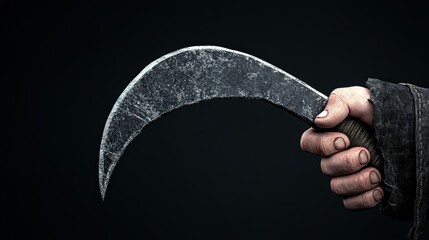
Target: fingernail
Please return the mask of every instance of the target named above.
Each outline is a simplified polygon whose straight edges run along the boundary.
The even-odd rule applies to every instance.
[[[328,114],[328,110],[326,109],[325,108],[322,112],[317,115],[317,118],[323,118],[327,116]]]
[[[334,141],[334,148],[337,150],[341,150],[345,148],[346,146],[346,144],[343,138],[339,137],[337,137]]]
[[[361,150],[359,153],[358,157],[361,165],[364,165],[368,163],[369,158],[365,150]]]
[[[378,174],[374,171],[371,171],[370,174],[370,180],[372,184],[378,184],[380,182],[380,178]]]
[[[373,191],[373,197],[376,202],[379,202],[383,197],[383,195],[381,191],[377,189]]]

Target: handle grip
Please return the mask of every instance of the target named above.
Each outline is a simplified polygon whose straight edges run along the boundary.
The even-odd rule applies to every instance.
[[[383,162],[382,156],[379,150],[375,147],[376,141],[374,134],[374,130],[363,123],[361,121],[351,117],[348,117],[341,123],[332,129],[334,131],[340,132],[348,136],[350,143],[350,147],[354,147],[358,146],[366,148],[370,154],[370,160],[367,166],[371,166],[377,168],[383,175],[383,166],[382,162]]]

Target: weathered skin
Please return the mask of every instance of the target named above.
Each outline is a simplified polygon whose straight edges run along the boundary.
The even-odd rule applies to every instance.
[[[107,120],[101,142],[99,164],[99,181],[101,194],[103,199],[112,173],[117,163],[128,144],[139,134],[146,125],[166,113],[184,106],[216,98],[248,98],[265,100],[290,112],[313,126],[313,121],[326,105],[327,97],[284,71],[262,60],[250,55],[236,51],[214,46],[198,46],[182,49],[164,56],[150,64],[127,86],[116,102]]]

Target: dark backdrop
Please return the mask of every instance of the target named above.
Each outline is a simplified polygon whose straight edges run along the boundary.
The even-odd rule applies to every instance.
[[[307,1],[270,3],[266,1],[193,3],[154,1],[141,1],[136,3],[99,1],[41,2],[4,1],[0,3],[2,22],[2,118],[7,120],[2,135],[4,139],[2,197],[7,203],[2,205],[3,232],[6,239],[27,236],[52,239],[112,239],[129,238],[152,239],[221,239],[225,238],[262,239],[404,239],[411,223],[392,220],[380,214],[378,208],[361,212],[350,212],[344,209],[340,198],[330,192],[329,179],[320,173],[318,157],[302,152],[299,147],[300,135],[308,127],[291,115],[264,102],[248,100],[216,100],[184,108],[169,114],[145,128],[127,149],[113,174],[105,202],[101,201],[98,186],[98,150],[105,122],[116,99],[131,80],[148,64],[166,53],[192,45],[217,45],[249,53],[265,60],[300,78],[325,94],[337,87],[364,85],[369,76],[392,82],[410,82],[427,87],[428,52],[428,9],[423,0],[379,3],[357,1],[321,3]]]

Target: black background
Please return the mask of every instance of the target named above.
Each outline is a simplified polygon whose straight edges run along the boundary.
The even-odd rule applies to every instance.
[[[0,5],[2,21],[2,118],[6,120],[2,136],[6,141],[3,156],[2,208],[3,234],[8,239],[30,236],[34,238],[63,239],[115,239],[128,238],[151,239],[219,239],[224,238],[259,239],[404,239],[411,223],[392,220],[380,214],[378,208],[360,212],[351,212],[344,209],[340,198],[330,192],[329,179],[320,173],[318,157],[302,152],[299,147],[299,138],[307,126],[289,114],[264,102],[248,100],[215,100],[187,107],[167,115],[147,127],[127,149],[113,174],[105,201],[101,201],[98,186],[98,151],[105,122],[114,102],[130,81],[148,64],[162,55],[181,48],[196,45],[217,45],[249,53],[276,65],[326,94],[338,87],[364,84],[369,76],[397,83],[405,81],[426,87],[428,60],[428,8],[424,1],[382,2],[284,2],[272,3],[267,1],[170,3],[162,1],[118,2],[98,1],[42,2],[2,1]]]

